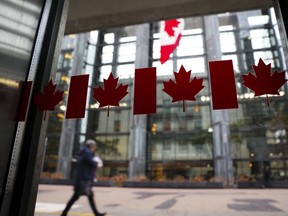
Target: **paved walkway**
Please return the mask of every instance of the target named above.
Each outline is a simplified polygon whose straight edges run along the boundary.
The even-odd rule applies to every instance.
[[[194,189],[150,189],[128,188],[106,187],[94,187],[95,200],[100,211],[107,212],[107,216],[288,216],[288,189]],[[52,216],[59,215],[65,206],[73,191],[71,186],[40,185],[39,188],[35,212],[35,216]],[[93,216],[86,197],[81,197],[75,204],[69,213],[70,216]]]

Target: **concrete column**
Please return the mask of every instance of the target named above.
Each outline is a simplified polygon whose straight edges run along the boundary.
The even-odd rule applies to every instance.
[[[129,177],[130,179],[136,176],[145,174],[145,151],[146,147],[147,119],[147,115],[133,115],[133,104],[134,92],[130,92],[132,93],[131,108],[132,106],[131,113],[131,120],[130,125],[131,125],[129,145]],[[148,67],[149,49],[149,24],[141,24],[136,27],[136,37],[137,35],[136,44],[136,51],[135,68],[141,68]]]
[[[226,186],[232,186],[234,182],[233,175],[233,169],[231,153],[230,144],[230,134],[229,121],[228,110],[212,110],[212,104],[211,107],[212,122],[213,132],[213,140],[214,162],[214,167],[215,177],[219,179],[224,179]],[[217,15],[213,15],[209,16],[205,16],[204,19],[205,39],[205,43],[207,48],[207,60],[210,61],[217,60],[221,60],[222,58],[220,42],[219,23]]]
[[[60,140],[60,144],[58,153],[58,157],[57,172],[59,172],[63,174],[64,178],[70,178],[71,166],[72,158],[72,154],[74,143],[74,141],[76,126],[77,119],[65,119],[63,122],[62,127],[62,131]],[[86,48],[87,42],[89,35],[89,33],[82,33],[77,36],[76,47],[75,45],[74,51],[72,67],[70,76],[72,76],[79,75],[83,73],[83,62],[84,64],[83,54]]]

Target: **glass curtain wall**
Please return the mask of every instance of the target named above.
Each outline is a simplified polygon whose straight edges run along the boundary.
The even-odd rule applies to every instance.
[[[63,177],[63,173],[57,173],[57,162],[59,158],[58,155],[61,134],[62,132],[62,125],[65,118],[65,113],[69,86],[73,62],[75,48],[77,37],[76,35],[70,35],[63,38],[62,44],[57,67],[57,71],[53,82],[57,84],[57,89],[64,92],[63,96],[63,100],[56,106],[54,111],[49,111],[49,123],[48,121],[46,140],[47,138],[46,147],[45,158],[43,166],[42,174],[42,178],[54,178],[58,179]]]
[[[229,110],[230,121],[232,153],[235,179],[240,181],[261,180],[265,166],[271,166],[272,179],[277,180],[287,179],[287,121],[287,88],[283,87],[279,90],[279,96],[270,98],[270,107],[267,107],[266,100],[262,98],[254,98],[254,93],[243,85],[241,75],[250,72],[254,72],[252,65],[257,65],[260,58],[267,64],[271,64],[272,71],[282,71],[286,69],[280,38],[274,11],[273,9],[267,9],[233,13],[218,14],[222,60],[233,60],[239,105],[238,109]],[[157,128],[151,135],[152,149],[151,163],[155,163],[155,170],[161,170],[164,178],[172,178],[180,174],[183,178],[207,180],[213,175],[213,163],[211,127],[210,93],[204,89],[196,96],[196,102],[189,104],[186,113],[182,112],[180,104],[171,106],[171,99],[158,88],[158,114],[151,116],[152,127]],[[167,62],[163,65],[159,62],[160,54],[160,23],[153,23],[153,66],[157,67],[157,74],[166,76],[174,71],[177,72],[182,64],[188,70],[192,70],[192,76],[199,76],[204,77],[204,86],[208,86],[207,79],[208,63],[205,57],[208,50],[204,41],[205,34],[203,24],[203,17],[185,18],[185,28],[179,45]],[[167,80],[172,77],[161,78]]]
[[[165,64],[160,64],[160,31],[162,22],[151,23],[150,34],[150,66],[157,67],[157,114],[148,115],[147,130],[146,159],[146,177],[152,180],[161,181],[214,181],[213,133],[211,99],[209,89],[208,70],[208,55],[209,49],[205,42],[205,27],[204,17],[185,17],[185,25],[179,45],[171,55],[169,60]],[[288,175],[287,112],[287,90],[286,85],[279,90],[279,96],[269,96],[270,104],[268,108],[265,97],[254,98],[254,92],[242,85],[242,75],[253,71],[253,64],[257,65],[260,57],[267,64],[271,64],[271,69],[281,71],[286,70],[278,28],[273,8],[233,13],[218,14],[220,41],[222,60],[232,60],[235,73],[235,79],[239,108],[229,110],[230,142],[234,171],[235,181],[261,180],[265,166],[270,165],[273,180],[286,180]],[[121,100],[119,107],[110,107],[109,118],[107,114],[107,108],[100,108],[93,96],[93,88],[103,85],[104,79],[108,79],[111,72],[115,77],[119,77],[118,83],[128,84],[128,92],[132,86],[135,68],[134,64],[136,52],[136,26],[128,26],[97,31],[97,40],[87,42],[86,54],[93,51],[93,58],[85,61],[85,70],[89,69],[92,79],[89,86],[90,95],[85,120],[78,120],[73,151],[74,157],[80,147],[79,143],[83,143],[85,139],[92,138],[98,141],[98,153],[104,161],[105,166],[99,171],[99,179],[108,179],[114,176],[128,176],[129,170],[129,144],[132,96],[130,92]],[[196,95],[196,101],[186,103],[186,112],[182,111],[182,103],[172,103],[172,98],[162,91],[163,87],[163,81],[174,80],[173,72],[178,72],[182,64],[187,71],[192,70],[192,77],[203,77],[204,88]],[[50,116],[48,131],[48,143],[44,171],[54,172],[56,162],[62,121],[64,117],[64,111],[60,107],[67,103],[63,101]],[[73,55],[73,49],[67,48],[62,50],[59,61],[59,73],[56,78],[66,88]]]
[[[104,161],[105,165],[98,173],[98,179],[103,180],[116,176],[127,177],[129,170],[128,159],[129,137],[130,131],[131,99],[131,95],[127,94],[120,102],[119,107],[109,107],[109,117],[107,107],[103,108],[99,108],[99,103],[91,96],[89,108],[87,113],[88,121],[86,133],[86,137],[92,138],[96,140],[98,144],[98,153]],[[114,78],[119,77],[118,84],[128,85],[128,91],[131,86],[135,68],[134,64],[136,51],[136,45],[135,26],[126,26],[128,27],[112,29],[99,32],[94,65],[93,64],[94,72],[91,88],[91,92],[93,92],[93,88],[101,86],[104,87],[103,81],[108,79],[109,75],[112,73]]]
[[[286,64],[284,60],[283,52],[274,11],[273,9],[262,10],[243,12],[234,14],[228,17],[224,15],[219,17],[224,29],[220,30],[223,59],[233,59],[238,93],[239,109],[230,111],[231,142],[233,158],[234,172],[236,179],[241,181],[262,180],[265,166],[271,167],[271,179],[276,180],[287,180],[287,152],[288,148],[287,139],[287,84],[279,89],[279,95],[274,97],[269,95],[270,105],[268,108],[265,98],[261,97],[255,98],[253,92],[241,84],[242,80],[241,75],[249,72],[253,72],[252,64],[257,65],[260,57],[267,64],[271,64],[272,71],[281,71],[286,70]]]
[[[182,102],[176,103],[172,103],[172,98],[163,91],[163,81],[174,80],[173,72],[178,72],[182,64],[187,71],[192,69],[192,77],[196,76],[197,78],[204,77],[203,85],[208,87],[207,76],[207,66],[206,62],[203,21],[203,17],[194,17],[192,18],[185,18],[185,25],[179,45],[173,53],[168,61],[163,64],[160,63],[160,48],[161,28],[162,22],[153,23],[151,41],[153,45],[152,62],[153,67],[157,67],[157,114],[149,116],[149,122],[151,130],[147,146],[151,145],[148,152],[147,164],[149,162],[148,173],[151,179],[158,181],[169,181],[173,180],[180,181],[202,181],[210,179],[214,176],[213,171],[213,147],[211,125],[211,121],[210,100],[208,88],[205,88],[197,94],[195,102],[185,102],[186,108],[184,113],[182,109]]]

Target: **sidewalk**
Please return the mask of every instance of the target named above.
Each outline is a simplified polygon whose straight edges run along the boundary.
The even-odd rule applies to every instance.
[[[201,216],[288,216],[288,189],[178,189],[148,189],[128,188],[106,187],[94,187],[95,200],[100,211],[109,213],[106,216]],[[35,212],[35,216],[52,216],[59,215],[64,208],[66,203],[72,194],[73,190],[72,186],[44,185],[39,185],[38,195]],[[81,197],[75,204],[69,213],[72,216],[93,216],[86,197]]]

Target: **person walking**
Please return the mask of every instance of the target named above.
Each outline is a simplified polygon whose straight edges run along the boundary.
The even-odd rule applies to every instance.
[[[95,175],[95,171],[97,168],[97,163],[94,159],[93,161],[95,150],[96,152],[96,142],[93,140],[87,140],[84,147],[80,152],[78,158],[75,176],[74,187],[74,192],[67,204],[61,215],[62,216],[66,216],[68,212],[74,203],[78,200],[80,196],[84,195],[87,196],[90,206],[95,216],[103,216],[107,214],[105,213],[101,213],[97,210],[96,205],[94,199],[94,195],[92,189],[94,179]]]
[[[271,185],[270,184],[271,173],[270,166],[266,165],[264,166],[263,179],[263,183],[265,188],[270,188]]]

